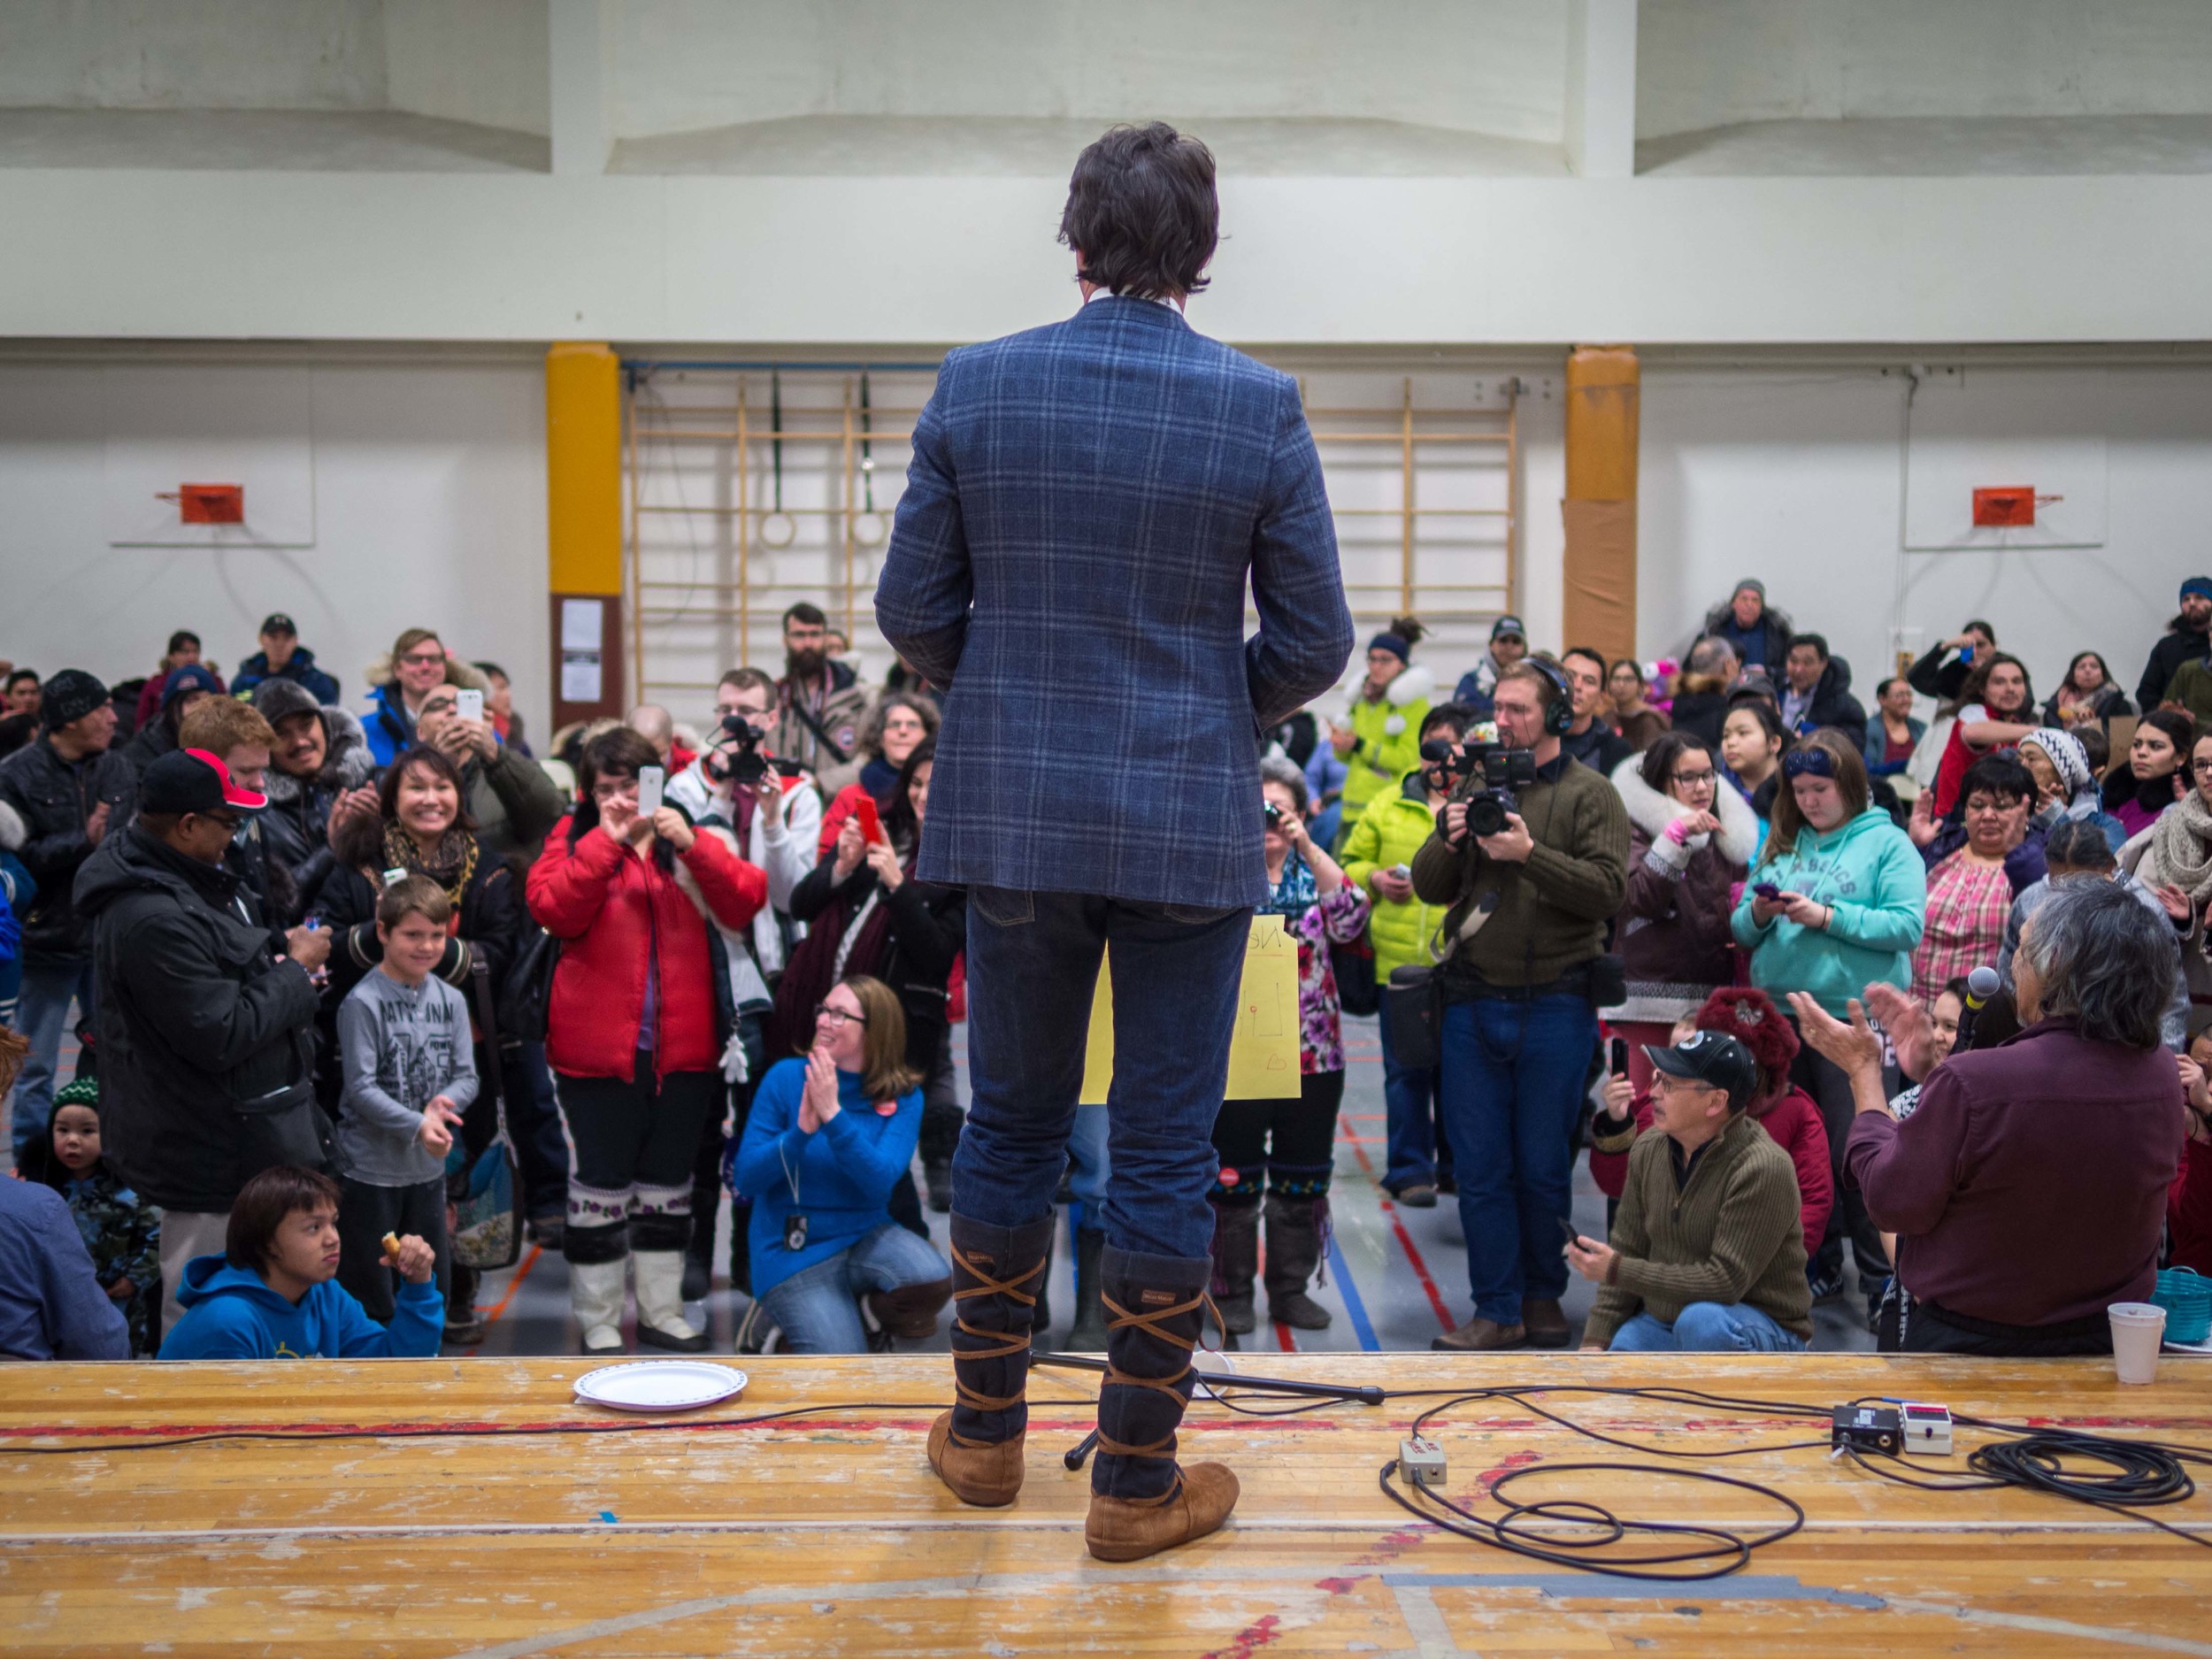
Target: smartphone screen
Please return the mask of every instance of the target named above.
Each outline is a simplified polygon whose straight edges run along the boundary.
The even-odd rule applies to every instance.
[[[1778,897],[1780,890],[1778,885],[1771,883],[1760,883],[1754,886],[1754,891],[1756,895],[1770,902]]]
[[[1628,1045],[1624,1038],[1616,1037],[1611,1040],[1609,1071],[1613,1076],[1626,1076],[1629,1070]]]
[[[1576,1244],[1578,1240],[1578,1235],[1571,1222],[1565,1218],[1557,1218],[1557,1223],[1563,1239],[1567,1244]]]
[[[456,713],[461,718],[474,721],[484,718],[484,695],[481,690],[463,688],[457,692]]]
[[[876,803],[871,798],[863,796],[857,803],[856,813],[865,840],[872,844],[881,843],[884,838]]]
[[[664,768],[656,766],[640,768],[638,778],[638,812],[640,817],[650,818],[662,806],[665,778]]]

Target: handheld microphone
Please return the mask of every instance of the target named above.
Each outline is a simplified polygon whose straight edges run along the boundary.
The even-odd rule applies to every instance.
[[[1984,964],[1973,969],[1968,977],[1966,993],[1953,1049],[1955,1053],[1967,1052],[1973,1048],[1973,1038],[1979,1013],[1989,999],[1996,995],[2001,987],[2001,979],[1993,966]]]

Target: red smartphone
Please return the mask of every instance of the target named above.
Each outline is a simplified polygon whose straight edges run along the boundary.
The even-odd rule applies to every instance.
[[[856,804],[856,814],[865,839],[870,844],[880,844],[884,839],[880,820],[876,803],[873,799],[864,795]]]

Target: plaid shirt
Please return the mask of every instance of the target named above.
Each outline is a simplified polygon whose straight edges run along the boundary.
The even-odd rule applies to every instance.
[[[1925,929],[1912,960],[1913,995],[1931,1012],[1947,979],[1965,975],[1977,966],[1995,964],[2004,939],[2014,894],[2004,864],[1976,863],[1962,848],[1941,860],[1929,873]]]
[[[1336,683],[1354,645],[1323,476],[1294,380],[1193,331],[1175,310],[1133,297],[1103,297],[1064,322],[949,353],[914,431],[912,462],[875,597],[880,631],[908,664],[948,691],[918,872],[926,880],[1218,907],[1259,905],[1266,897],[1257,769],[1261,733]],[[1260,630],[1243,637],[1248,578]]]

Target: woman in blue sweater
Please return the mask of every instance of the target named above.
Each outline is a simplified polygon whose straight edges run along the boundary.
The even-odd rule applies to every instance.
[[[878,979],[852,975],[833,987],[817,1012],[811,1051],[772,1066],[758,1087],[734,1160],[733,1188],[753,1203],[749,1235],[757,1319],[780,1329],[786,1352],[836,1354],[865,1352],[869,1337],[857,1304],[862,1296],[887,1335],[928,1337],[950,1293],[949,1266],[931,1245],[891,1220],[887,1200],[915,1155],[923,1112],[918,1075],[905,1064],[905,1021],[899,997]]]
[[[411,1234],[389,1242],[388,1259],[403,1277],[388,1325],[371,1320],[357,1300],[335,1282],[341,1252],[336,1221],[340,1195],[336,1184],[318,1171],[279,1164],[254,1176],[241,1191],[230,1212],[224,1256],[196,1256],[186,1264],[176,1298],[187,1311],[161,1343],[160,1359],[435,1357],[443,1328],[444,1300],[434,1279],[435,1255],[426,1240]]]

